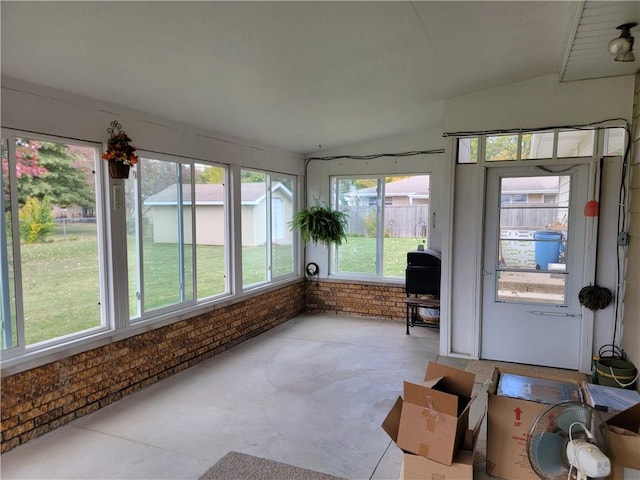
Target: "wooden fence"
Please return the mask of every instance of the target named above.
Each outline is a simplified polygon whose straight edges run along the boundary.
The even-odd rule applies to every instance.
[[[384,225],[385,236],[393,238],[426,238],[429,224],[429,205],[420,205],[418,206],[385,206],[384,215]],[[501,216],[500,223],[502,228],[514,227],[525,230],[529,229],[540,230],[563,219],[567,212],[566,208],[551,207],[549,208],[511,208],[501,209]],[[369,236],[375,236],[376,222],[376,206],[344,206],[341,210],[348,215],[348,230],[352,235]]]
[[[501,227],[516,227],[524,229],[530,228],[537,229],[542,229],[548,225],[554,224],[558,221],[562,221],[564,216],[568,213],[568,208],[561,208],[553,207],[551,208],[505,208],[501,209],[501,214],[500,223]]]
[[[421,205],[419,206],[385,206],[384,213],[384,231],[385,237],[398,238],[426,238],[429,224],[429,205]],[[348,230],[352,235],[371,236],[375,236],[376,228],[376,206],[346,206],[341,209],[348,215]]]

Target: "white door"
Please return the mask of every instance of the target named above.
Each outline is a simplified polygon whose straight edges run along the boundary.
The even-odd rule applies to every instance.
[[[580,352],[592,345],[581,346],[583,323],[578,295],[583,283],[586,224],[583,208],[587,200],[589,166],[581,165],[559,173],[550,173],[532,168],[516,169],[493,168],[488,170],[486,203],[484,262],[481,358],[520,363],[572,369],[579,369]]]

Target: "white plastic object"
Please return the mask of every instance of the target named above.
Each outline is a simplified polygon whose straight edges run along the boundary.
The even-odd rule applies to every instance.
[[[611,471],[610,459],[596,446],[584,440],[572,440],[567,443],[566,452],[567,458],[571,466],[577,470],[577,480],[587,479],[587,477],[596,478],[600,478],[607,477]]]

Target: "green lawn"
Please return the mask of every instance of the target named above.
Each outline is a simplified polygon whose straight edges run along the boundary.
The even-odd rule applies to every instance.
[[[145,310],[148,311],[180,302],[179,291],[180,282],[178,261],[179,253],[177,244],[159,244],[147,239],[143,244],[144,256]],[[198,245],[197,250],[198,285],[197,294],[200,299],[226,292],[224,269],[225,263],[224,246]],[[251,285],[266,281],[266,247],[243,247],[243,285]],[[275,246],[273,254],[274,278],[291,272],[292,245]],[[136,281],[135,259],[129,258],[130,312],[132,316],[137,315],[137,307],[135,287]],[[185,290],[191,293],[191,246],[185,248]],[[132,252],[135,239],[130,237],[129,252]]]
[[[25,334],[28,345],[100,325],[100,301],[98,285],[97,245],[95,237],[95,224],[69,224],[64,227],[58,226],[55,232],[46,243],[21,244],[24,315],[25,319]]]
[[[21,246],[26,341],[32,344],[101,325],[98,284],[97,246],[95,235],[95,224],[68,224],[56,227],[56,231],[45,243],[25,244]],[[178,251],[176,244],[157,244],[150,241],[144,243],[146,311],[179,303]],[[224,273],[224,251],[222,246],[198,246],[198,297],[203,298],[226,291]],[[375,239],[352,237],[338,250],[341,272],[375,273]],[[386,238],[385,244],[384,276],[403,277],[406,264],[406,253],[418,246],[415,239]],[[243,284],[249,285],[265,281],[266,256],[264,247],[245,247],[242,252],[244,265],[250,265],[243,272]],[[291,246],[277,246],[274,251],[274,278],[291,270]],[[130,258],[129,279],[132,291],[130,296],[131,316],[138,315],[135,288],[135,259]],[[190,292],[191,273],[187,271],[185,277],[186,291]],[[190,247],[185,250],[187,270],[190,268]]]
[[[338,253],[339,271],[343,273],[363,273],[376,274],[376,239],[364,237],[349,237],[347,242],[338,247]],[[407,261],[407,252],[417,249],[418,241],[414,238],[384,238],[384,245],[383,274],[386,277],[400,277],[404,278]]]

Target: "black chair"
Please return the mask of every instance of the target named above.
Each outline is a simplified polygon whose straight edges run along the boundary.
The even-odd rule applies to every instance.
[[[434,250],[418,250],[407,253],[407,265],[405,273],[406,307],[406,334],[409,335],[409,328],[415,326],[421,326],[439,328],[439,322],[430,323],[418,319],[418,312],[420,308],[427,308],[440,311],[441,262],[440,253]]]

